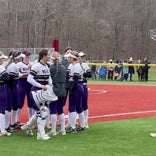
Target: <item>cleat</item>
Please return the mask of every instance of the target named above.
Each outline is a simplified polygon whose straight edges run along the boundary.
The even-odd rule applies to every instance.
[[[58,134],[62,135],[66,135],[66,131],[59,131]]]
[[[10,133],[6,131],[7,132],[1,133],[0,132],[0,136],[11,136],[11,133]]]
[[[12,125],[11,124],[11,128],[14,130],[22,128],[21,127],[21,125],[19,125],[16,123]]]
[[[33,133],[29,126],[26,124],[22,126],[21,125],[21,130],[25,131],[27,135],[33,136]]]
[[[55,136],[58,134],[55,132],[50,131],[51,132],[49,132],[46,134],[50,137]]]
[[[67,133],[77,133],[77,129],[75,127],[74,129],[71,127],[67,129],[66,132]]]
[[[21,130],[25,131],[29,129],[29,127],[26,123],[25,125],[21,126]]]
[[[84,127],[78,126],[77,129],[78,132],[83,131],[87,130],[86,129],[86,127]]]
[[[152,137],[156,137],[156,133],[150,133],[151,138]]]
[[[15,131],[15,130],[10,127],[12,126],[10,126],[4,130],[8,131],[7,132],[11,133]]]
[[[48,134],[40,135],[38,133],[37,138],[37,140],[48,140],[52,138],[47,135]]]
[[[33,136],[33,134],[32,130],[29,129],[25,131],[27,135],[32,136]]]

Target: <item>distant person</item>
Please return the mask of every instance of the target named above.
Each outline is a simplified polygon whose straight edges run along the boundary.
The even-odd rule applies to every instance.
[[[142,62],[140,63],[145,65],[143,66],[141,66],[142,71],[141,78],[142,81],[148,81],[148,73],[150,66],[149,67],[150,62],[149,64],[147,57],[144,57]]]
[[[142,70],[141,66],[136,66],[136,69],[138,77],[138,81],[141,81]],[[140,62],[142,61],[138,60],[138,64],[142,63]]]
[[[129,81],[132,81],[132,77],[135,72],[134,67],[135,66],[128,66],[129,69],[128,78]],[[128,60],[128,63],[131,64],[133,63],[133,60],[131,56]]]
[[[108,65],[107,69],[108,73],[107,78],[109,80],[113,80],[114,72],[114,66],[112,64],[113,64],[113,60],[111,59],[110,59],[108,64],[109,64],[111,65]]]
[[[96,80],[97,76],[96,78],[96,65],[92,65],[91,68],[91,76],[92,80]]]
[[[128,80],[129,68],[128,66],[124,65],[125,63],[126,65],[127,61],[126,59],[123,64],[123,69],[122,68],[123,76],[123,81],[127,81]]]
[[[101,80],[106,80],[107,68],[104,66],[100,66],[98,70],[98,75],[99,75],[98,79]]]
[[[116,66],[114,68],[114,80],[118,80],[120,70],[119,72],[119,70],[118,66],[117,64]],[[116,60],[116,62],[118,65],[119,62],[119,60]]]

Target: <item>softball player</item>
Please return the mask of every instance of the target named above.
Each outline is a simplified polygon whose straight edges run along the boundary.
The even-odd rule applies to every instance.
[[[7,132],[5,128],[5,112],[7,104],[7,98],[6,81],[10,80],[9,79],[9,76],[7,72],[6,71],[6,70],[2,64],[3,63],[3,59],[5,59],[8,57],[6,56],[1,52],[0,53],[0,94],[1,92],[0,97],[0,136],[9,136],[12,134],[8,132]]]
[[[88,128],[89,128],[88,123],[88,115],[89,117],[88,113],[89,115],[88,106],[88,91],[87,82],[87,78],[91,78],[91,70],[87,63],[85,62],[84,58],[86,55],[82,52],[80,52],[78,53],[79,57],[80,65],[83,70],[84,74],[83,72],[83,83],[84,93],[82,97],[82,106],[84,114],[85,120],[85,127]]]
[[[50,76],[50,71],[48,66],[47,63],[50,59],[50,54],[47,49],[42,49],[39,54],[39,57],[38,62],[35,63],[32,67],[28,76],[27,81],[31,84],[33,85],[31,91],[46,90],[47,90],[47,85],[50,84],[50,85],[52,84],[52,80]],[[38,132],[37,133],[37,139],[42,140],[48,140],[51,138],[46,134],[45,133],[45,129],[46,119],[48,116],[48,110],[43,101],[40,106],[36,103],[35,102],[33,96],[32,98],[33,102],[32,104],[33,108],[36,112],[35,113],[29,120],[26,124],[21,127],[22,130],[26,131],[27,134],[33,135],[31,130],[33,125],[37,123]],[[31,95],[32,97],[32,94]]]
[[[30,97],[30,93],[32,85],[31,84],[27,82],[27,77],[30,71],[31,65],[30,60],[29,62],[31,53],[32,52],[25,50],[23,53],[25,56],[22,61],[17,63],[17,64],[19,71],[18,89],[18,97],[19,105],[17,117],[17,121],[19,121],[19,119],[21,112],[22,107],[23,109],[24,103],[25,95],[27,96],[28,106],[28,113],[29,119],[33,114],[34,112],[32,106],[32,102]]]
[[[18,96],[17,87],[18,83],[19,71],[17,66],[17,62],[19,62],[19,61],[23,56],[21,52],[15,52],[11,53],[10,57],[10,61],[7,67],[7,71],[10,77],[9,88],[10,86],[12,101],[8,101],[11,103],[9,104],[8,105],[7,109],[8,113],[10,110],[10,106],[12,107],[12,111],[11,124],[12,129],[20,128],[19,127],[19,125],[17,123],[17,115],[18,105],[19,107],[18,102]],[[9,121],[7,116],[7,122]],[[8,123],[7,124],[8,126]]]
[[[75,51],[73,51],[69,53],[65,56],[67,57],[69,62],[71,63],[68,68],[68,75],[69,93],[69,110],[68,108],[69,114],[69,123],[71,127],[67,129],[67,133],[76,133],[74,132],[85,130],[85,124],[84,115],[82,107],[82,96],[84,92],[83,85],[83,70],[81,67],[79,62],[78,61],[78,53]],[[79,126],[76,130],[76,118],[78,112],[78,114],[80,123],[80,128]]]

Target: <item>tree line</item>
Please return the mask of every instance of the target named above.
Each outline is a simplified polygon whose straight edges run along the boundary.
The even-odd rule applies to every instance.
[[[70,46],[77,50],[86,52],[88,59],[93,60],[124,59],[131,57],[135,59],[141,59],[145,56],[152,60],[156,59],[156,45],[154,41],[150,39],[149,33],[151,29],[156,29],[156,0],[78,0],[7,0],[0,0],[0,48],[23,48],[51,47],[53,39],[59,39],[59,52],[63,54],[65,47]]]

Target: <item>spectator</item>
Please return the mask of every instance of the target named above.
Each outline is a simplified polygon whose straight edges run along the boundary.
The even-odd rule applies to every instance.
[[[132,75],[136,72],[134,70],[134,66],[129,66],[129,70],[128,77],[129,81],[132,81]],[[132,64],[133,60],[131,56],[128,60],[128,63],[131,64]]]
[[[93,80],[97,79],[96,78],[96,65],[92,65],[91,68],[91,75]]]
[[[128,79],[129,70],[128,66],[124,65],[123,68],[122,73],[123,71],[123,81],[127,81]],[[124,64],[128,62],[126,61],[125,59]]]
[[[113,80],[114,70],[114,66],[112,64],[113,62],[111,58],[109,61],[110,66],[107,67],[108,73],[108,78],[107,76],[108,80]]]
[[[98,70],[98,73],[99,77],[97,77],[101,80],[106,80],[106,76],[107,70],[105,66],[100,66]]]
[[[148,64],[149,64],[147,57],[144,57],[143,61],[141,63],[145,65],[141,67],[142,69],[141,80],[144,81],[148,81],[148,72],[149,68],[150,68]]]

